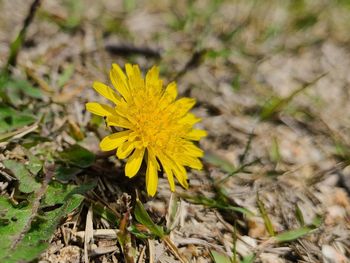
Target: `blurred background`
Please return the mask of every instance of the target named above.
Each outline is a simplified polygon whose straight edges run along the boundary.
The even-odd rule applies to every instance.
[[[193,111],[203,119],[200,127],[208,130],[208,136],[199,143],[206,152],[204,172],[190,172],[190,191],[178,189],[180,194],[188,194],[182,201],[182,217],[172,234],[173,240],[187,259],[193,262],[210,262],[214,260],[211,250],[230,256],[233,248],[238,253],[233,262],[326,262],[346,262],[349,257],[350,177],[350,102],[349,76],[350,60],[350,0],[267,0],[199,0],[195,1],[75,0],[47,1],[43,0],[27,30],[23,45],[18,53],[16,65],[9,65],[14,78],[27,79],[35,89],[13,89],[3,84],[0,91],[7,96],[0,103],[11,105],[15,115],[26,112],[25,116],[45,113],[47,119],[42,125],[40,135],[51,139],[43,148],[58,152],[67,145],[78,142],[92,152],[98,152],[98,137],[108,133],[101,119],[91,117],[84,106],[87,101],[102,101],[90,87],[95,79],[109,84],[108,75],[112,63],[138,63],[144,72],[154,64],[159,65],[164,82],[177,81],[180,95],[194,97],[198,102]],[[5,68],[10,52],[10,44],[17,38],[32,2],[28,0],[0,0],[0,66]],[[158,198],[147,202],[147,208],[158,223],[164,224],[169,202],[169,188],[166,178],[161,178]],[[276,234],[306,226],[307,237],[301,235],[282,242],[263,243]],[[0,132],[10,132],[34,120],[24,118],[10,122],[2,116],[0,107]],[[59,250],[63,247],[83,246],[73,240],[42,256],[45,261],[64,262]],[[178,260],[157,241],[157,260],[170,263]],[[224,207],[234,206],[252,211],[255,215],[247,217]],[[108,253],[98,257],[101,262],[113,262]],[[94,228],[105,228],[97,216],[94,220]],[[29,150],[41,154],[46,153],[39,146]],[[83,218],[77,228],[84,229],[86,223]],[[58,236],[52,242],[53,247],[63,238]],[[109,203],[117,202],[115,197],[107,197]],[[10,158],[9,149],[2,158]],[[121,167],[121,163],[113,160],[116,167]],[[43,141],[29,140],[36,145]],[[318,218],[322,225],[314,222]]]

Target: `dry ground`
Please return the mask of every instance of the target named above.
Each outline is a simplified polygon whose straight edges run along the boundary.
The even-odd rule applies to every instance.
[[[159,192],[155,198],[142,199],[155,222],[171,229],[170,238],[189,262],[213,262],[209,251],[216,251],[246,262],[349,262],[350,252],[350,153],[350,92],[349,85],[350,51],[350,7],[347,1],[318,0],[310,1],[253,1],[249,0],[197,1],[88,1],[63,1],[44,1],[29,29],[25,46],[19,54],[17,67],[13,71],[16,76],[30,75],[34,82],[45,94],[43,106],[39,109],[51,118],[39,132],[55,140],[44,145],[53,151],[60,151],[76,141],[99,156],[94,166],[77,175],[74,182],[80,182],[92,177],[98,178],[97,188],[88,194],[83,208],[63,222],[52,239],[50,247],[41,257],[40,262],[81,262],[89,255],[90,262],[116,262],[124,260],[113,229],[119,227],[100,216],[90,205],[99,202],[121,215],[129,209],[136,185],[142,191],[144,186],[138,179],[131,183],[123,176],[123,164],[112,157],[108,158],[99,154],[98,139],[109,132],[100,121],[90,122],[91,115],[83,109],[87,101],[103,100],[91,89],[92,81],[98,80],[107,82],[108,71],[113,61],[122,65],[127,62],[138,63],[144,71],[154,64],[160,64],[162,75],[167,83],[175,79],[182,95],[196,98],[198,102],[194,110],[203,120],[200,126],[208,131],[208,136],[199,143],[207,153],[204,171],[190,173],[190,189],[186,191],[177,187],[178,192],[170,198],[170,192],[166,178],[160,178]],[[0,5],[0,63],[5,64],[9,52],[8,47],[20,29],[30,2],[21,0],[1,0]],[[174,256],[164,242],[157,240],[142,240],[133,238],[131,244],[135,249],[137,262],[178,262],[180,257]],[[278,242],[270,235],[311,225],[316,218],[321,222],[311,233],[287,242]],[[229,210],[220,204],[248,209],[254,215]],[[11,151],[4,150],[1,159],[11,158]],[[167,210],[177,207],[176,217]],[[248,261],[248,255],[255,255],[255,260]],[[267,228],[269,219],[273,229]],[[41,152],[34,147],[33,153]],[[64,72],[67,80],[62,82]]]

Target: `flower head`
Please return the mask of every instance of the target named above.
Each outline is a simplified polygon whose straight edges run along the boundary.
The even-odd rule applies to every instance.
[[[125,175],[131,178],[136,175],[144,159],[147,165],[146,174],[146,185],[148,194],[152,196],[156,193],[158,182],[158,172],[162,167],[168,179],[171,191],[175,191],[174,175],[184,188],[188,188],[186,166],[196,169],[202,169],[202,164],[198,157],[203,157],[203,151],[191,141],[198,141],[207,134],[204,130],[193,128],[193,125],[201,120],[188,111],[195,105],[195,100],[190,98],[177,99],[177,87],[175,82],[170,83],[164,90],[163,82],[159,77],[159,68],[155,66],[150,69],[144,79],[137,65],[125,64],[126,75],[117,64],[113,64],[110,73],[110,78],[115,90],[100,82],[94,82],[93,87],[97,92],[115,104],[114,106],[92,102],[86,104],[87,110],[95,114],[106,118],[107,125],[123,128],[123,131],[114,133],[102,139],[99,147],[104,151],[116,150],[116,154],[119,159],[128,158],[125,167]]]

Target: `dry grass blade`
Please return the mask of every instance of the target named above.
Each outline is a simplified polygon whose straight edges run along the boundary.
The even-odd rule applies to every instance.
[[[91,248],[91,245],[93,241],[93,211],[92,206],[90,206],[86,217],[86,224],[84,236],[84,260],[85,262],[89,262],[89,252]]]
[[[187,263],[188,261],[180,252],[173,242],[171,240],[168,235],[162,238],[162,239],[169,249],[181,262],[182,263]]]
[[[4,133],[5,134],[0,134],[0,146],[4,146],[6,145],[12,140],[21,138],[26,135],[36,130],[39,126],[39,121],[27,127],[24,127],[19,129],[12,132]],[[1,142],[4,141],[6,142]]]
[[[154,241],[150,239],[148,239],[147,242],[148,242],[149,258],[148,258],[150,263],[153,263],[155,259],[155,250]]]

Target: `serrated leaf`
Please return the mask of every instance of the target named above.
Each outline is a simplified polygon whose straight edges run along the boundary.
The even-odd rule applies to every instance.
[[[217,252],[213,250],[210,250],[210,253],[212,257],[214,262],[217,263],[232,263],[230,258],[228,256],[221,253]]]
[[[17,162],[13,160],[4,160],[3,162],[4,166],[12,172],[18,180],[19,182],[19,190],[24,193],[31,193],[37,190],[41,185],[40,183],[36,182],[35,178],[34,178],[22,163]]]
[[[95,181],[82,185],[78,187],[75,186],[70,184],[62,184],[56,181],[52,181],[54,182],[51,182],[47,190],[44,198],[43,201],[44,206],[52,206],[58,204],[63,204],[65,201],[67,197],[67,191],[68,193],[69,191],[70,195],[77,194],[82,194],[92,189],[96,186],[96,182]]]
[[[83,147],[77,144],[76,144],[69,147],[71,148],[66,149],[62,152],[59,155],[62,160],[74,165],[75,165],[81,168],[86,168],[90,166],[94,163],[95,159],[95,155],[91,152]]]
[[[0,214],[4,215],[2,219],[7,219],[9,223],[7,225],[0,227],[0,236],[5,237],[0,244],[0,262],[12,263],[23,262],[30,262],[36,258],[48,247],[50,239],[62,218],[70,213],[80,205],[84,198],[83,196],[76,193],[83,193],[92,188],[94,184],[80,185],[82,186],[63,185],[53,181],[47,188],[47,192],[51,197],[51,205],[62,204],[59,208],[54,208],[47,212],[43,212],[42,216],[36,216],[36,220],[32,221],[29,229],[25,231],[26,226],[32,216],[32,206],[34,199],[30,199],[28,205],[24,207],[13,207],[4,197],[0,197]],[[16,246],[12,246],[15,239],[17,240]],[[24,237],[18,240],[20,236]],[[56,194],[55,198],[52,194]]]
[[[136,220],[140,223],[147,227],[151,232],[151,233],[160,238],[163,238],[165,235],[164,231],[162,227],[155,224],[150,217],[143,205],[139,199],[137,199],[136,202],[135,210],[134,212]]]

